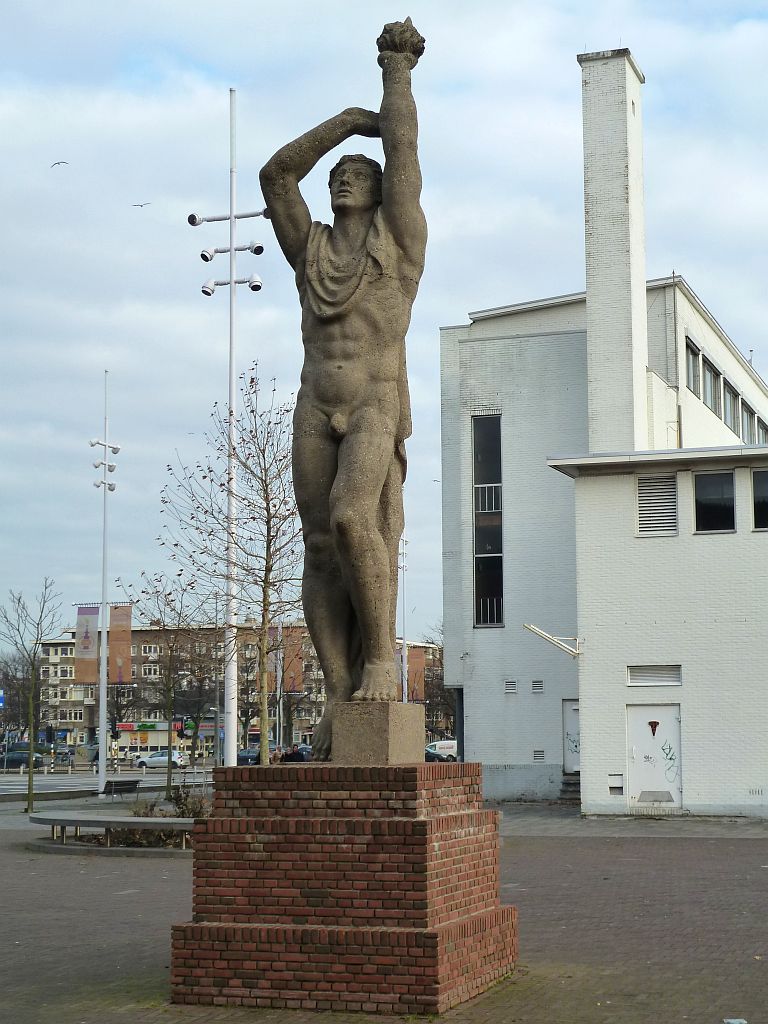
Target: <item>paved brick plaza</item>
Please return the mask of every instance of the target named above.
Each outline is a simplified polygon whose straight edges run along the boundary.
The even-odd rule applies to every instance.
[[[470,1003],[449,1011],[441,1019],[456,1024],[646,1024],[657,1021],[721,1022],[723,1018],[744,1018],[751,1024],[768,1024],[768,822],[694,820],[582,821],[576,812],[555,807],[516,805],[505,808],[502,830],[502,899],[520,907],[520,968],[516,976]],[[3,954],[0,963],[0,1019],[27,1024],[220,1024],[314,1024],[321,1015],[303,1011],[240,1010],[171,1006],[168,1002],[170,925],[191,914],[191,861],[44,855],[25,851],[20,844],[47,831],[27,824],[19,812],[5,806],[0,809],[0,868],[2,872]],[[347,1013],[333,1016],[340,1024],[371,1019]]]

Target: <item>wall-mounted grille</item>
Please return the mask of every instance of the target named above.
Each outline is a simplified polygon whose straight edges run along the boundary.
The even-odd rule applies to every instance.
[[[639,686],[682,685],[681,665],[641,665],[639,666],[628,666],[628,685]]]
[[[677,477],[673,475],[638,476],[637,483],[638,533],[642,535],[649,534],[676,534],[678,529],[677,514]]]
[[[516,694],[518,691],[517,686],[517,682],[508,680],[504,682],[504,692],[507,694]]]
[[[534,680],[531,685],[531,689],[532,693],[538,693],[540,694],[544,692],[544,682],[541,680]]]
[[[545,758],[545,752],[543,749],[533,750],[533,762],[543,762]]]

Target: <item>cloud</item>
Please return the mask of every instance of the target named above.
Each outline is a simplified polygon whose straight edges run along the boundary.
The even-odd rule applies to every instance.
[[[4,11],[5,62],[0,70],[4,268],[0,284],[4,386],[0,415],[0,479],[5,497],[0,515],[1,586],[33,592],[44,575],[53,575],[67,602],[99,596],[101,503],[87,441],[102,432],[104,368],[110,369],[110,430],[123,446],[110,503],[110,575],[129,577],[161,563],[154,539],[159,529],[159,491],[171,456],[197,457],[213,403],[227,400],[227,293],[204,299],[199,288],[208,276],[227,276],[226,260],[206,267],[198,256],[204,246],[226,244],[226,225],[187,226],[187,213],[226,213],[229,175],[228,88],[237,87],[237,175],[239,208],[259,209],[258,168],[277,147],[347,105],[377,106],[381,93],[374,38],[393,14],[389,2],[354,5],[304,0],[278,7],[228,0],[215,6],[195,0],[100,5],[72,0],[65,6],[34,0]],[[414,0],[409,12],[427,39],[427,52],[414,74],[429,241],[428,260],[408,339],[414,423],[406,497],[409,545],[408,619],[416,636],[441,618],[440,541],[435,519],[440,487],[438,327],[466,321],[468,311],[581,289],[584,284],[579,52],[629,45],[648,79],[644,94],[648,275],[682,272],[740,346],[754,349],[757,369],[768,367],[762,282],[766,271],[764,60],[768,23],[762,2],[692,4],[596,0],[484,0],[472,6],[458,0]],[[260,295],[238,291],[238,365],[242,370],[257,359],[263,381],[276,377],[282,395],[296,390],[301,364],[300,319],[293,275],[276,246],[269,225],[260,220],[241,225],[240,239],[264,238],[264,257],[242,257],[241,270],[256,268],[266,283]],[[313,216],[328,219],[327,176],[333,153],[302,184]],[[354,149],[378,155],[376,140],[353,140]]]

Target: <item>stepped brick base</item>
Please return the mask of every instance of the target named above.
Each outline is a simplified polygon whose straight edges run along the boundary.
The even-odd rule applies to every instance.
[[[193,922],[172,928],[172,996],[173,1002],[399,1013],[438,1013],[476,995],[511,971],[517,954],[516,908],[498,905],[498,815],[481,807],[481,769],[478,764],[420,764],[380,767],[297,765],[217,769],[213,816],[195,823]]]

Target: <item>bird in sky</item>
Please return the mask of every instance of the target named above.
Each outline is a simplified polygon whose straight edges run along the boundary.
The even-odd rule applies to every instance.
[[[146,203],[142,203],[130,204],[134,207],[140,207],[140,208],[152,204],[149,202],[144,202]]]
[[[63,160],[59,160],[51,164],[51,168],[62,165],[68,165],[68,161]]]

